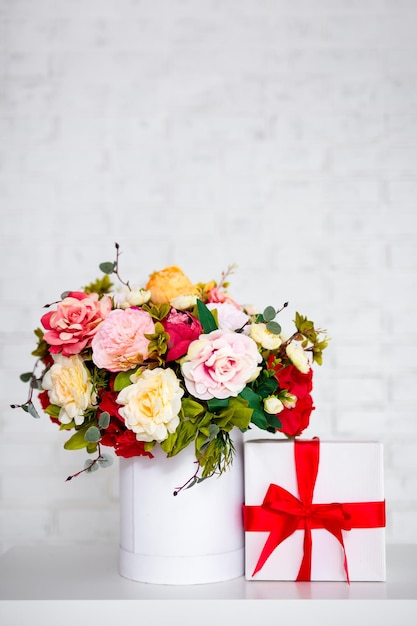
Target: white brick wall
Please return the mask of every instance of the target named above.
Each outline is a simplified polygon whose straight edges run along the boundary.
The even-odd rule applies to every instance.
[[[417,366],[416,362],[417,276],[417,78],[415,29],[417,5],[413,0],[110,0],[0,0],[0,193],[1,227],[0,391],[3,408],[0,417],[0,541],[3,549],[13,544],[118,541],[117,467],[66,484],[62,479],[79,468],[85,455],[61,450],[61,435],[44,419],[36,421],[7,407],[25,398],[26,388],[17,377],[32,366],[33,333],[44,305],[69,288],[78,288],[98,276],[98,263],[113,258],[113,241],[121,243],[123,274],[142,283],[151,271],[176,262],[195,280],[215,279],[233,261],[239,265],[231,285],[237,299],[262,305],[290,300],[291,315],[296,308],[312,317],[333,336],[324,367],[316,371],[315,394],[316,410],[308,433],[330,438],[377,439],[384,441],[389,541],[417,543]]]

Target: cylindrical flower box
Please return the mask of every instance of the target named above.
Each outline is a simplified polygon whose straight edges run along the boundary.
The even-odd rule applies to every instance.
[[[119,571],[122,576],[135,581],[158,584],[198,584],[224,581],[241,576],[244,572],[244,535],[242,518],[243,492],[243,438],[239,430],[234,428],[233,439],[236,451],[232,466],[221,475],[212,477],[174,496],[173,492],[187,481],[196,469],[193,445],[188,447],[175,457],[168,458],[158,446],[153,451],[155,458],[139,457],[120,460],[120,554]]]

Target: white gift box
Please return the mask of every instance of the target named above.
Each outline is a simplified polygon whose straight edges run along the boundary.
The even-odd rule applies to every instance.
[[[374,503],[379,513],[379,527],[354,527],[350,530],[341,530],[345,551],[350,581],[382,581],[386,580],[385,555],[385,511],[383,473],[383,445],[377,442],[332,442],[324,441],[319,443],[319,465],[312,500],[313,505],[335,503],[346,504],[346,511],[349,503]],[[245,493],[245,507],[260,507],[271,484],[278,485],[299,499],[293,440],[248,440],[244,445]],[[260,570],[253,576],[254,571],[272,529],[245,532],[245,575],[247,580],[296,580],[303,559],[305,530],[299,528],[275,547]],[[324,528],[311,527],[312,544],[311,551],[311,572],[309,581],[347,581],[347,576],[344,566],[344,555],[342,546],[332,533]],[[361,504],[356,510],[363,510]]]

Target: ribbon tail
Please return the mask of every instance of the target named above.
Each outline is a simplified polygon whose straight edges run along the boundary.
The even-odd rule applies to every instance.
[[[304,544],[303,557],[298,574],[296,580],[297,582],[302,581],[311,581],[311,572],[312,550],[312,541],[311,528],[310,524],[306,524],[304,538]]]
[[[267,560],[277,546],[294,533],[297,527],[298,520],[295,518],[286,519],[278,529],[271,531],[261,553],[255,568],[252,574],[252,578],[256,573],[260,571]]]
[[[343,551],[343,562],[347,583],[350,584],[350,581],[348,568],[348,564],[345,546],[343,538],[342,530],[339,528],[335,528],[330,524],[323,523],[323,526],[337,539],[341,546]]]

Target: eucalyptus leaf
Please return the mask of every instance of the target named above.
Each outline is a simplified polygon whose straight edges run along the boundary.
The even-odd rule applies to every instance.
[[[98,423],[100,427],[101,428],[105,429],[109,426],[110,422],[110,414],[107,412],[105,411],[101,413],[99,418]]]
[[[21,381],[26,383],[30,381],[32,379],[33,375],[33,373],[31,372],[27,372],[20,375],[20,379]]]
[[[35,407],[32,402],[28,402],[27,405],[27,410],[30,415],[35,418],[39,419],[40,417]]]
[[[269,332],[273,334],[278,335],[281,333],[281,327],[277,322],[273,321],[269,321],[266,325],[266,328]]]
[[[91,473],[98,470],[99,469],[98,465],[95,461],[91,459],[87,459],[85,462],[84,467],[88,473]]]
[[[85,441],[89,443],[97,443],[101,438],[100,429],[95,426],[90,426],[86,431],[84,435]]]
[[[63,292],[62,291],[61,298],[62,300],[66,298],[71,292],[72,291],[67,290]]]
[[[99,466],[103,468],[108,467],[113,464],[113,458],[109,455],[104,453],[103,455],[102,453],[97,462]]]
[[[269,322],[273,320],[274,319],[276,315],[276,311],[274,307],[270,306],[267,306],[263,312],[263,317],[265,321],[265,322]]]
[[[105,274],[111,274],[114,272],[116,265],[116,263],[114,262],[104,262],[99,265],[99,269]]]

